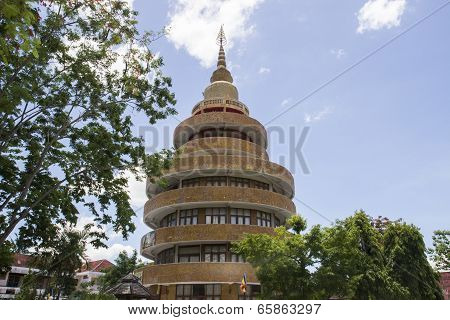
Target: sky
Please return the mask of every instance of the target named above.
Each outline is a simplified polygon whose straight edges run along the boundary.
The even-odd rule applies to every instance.
[[[297,212],[307,218],[309,226],[317,224],[330,225],[333,221],[350,216],[355,210],[363,209],[372,216],[386,216],[392,220],[400,218],[419,227],[424,235],[426,243],[430,247],[432,232],[437,229],[450,229],[450,41],[450,2],[445,0],[349,0],[345,1],[319,0],[170,0],[127,0],[138,13],[139,29],[156,31],[168,27],[168,36],[154,42],[151,49],[164,58],[163,72],[172,78],[178,114],[149,127],[144,117],[135,116],[136,134],[144,134],[149,152],[172,146],[172,133],[178,123],[189,116],[193,106],[202,99],[202,91],[207,86],[217,58],[218,48],[215,40],[219,27],[223,24],[228,40],[226,48],[227,62],[240,93],[240,100],[249,107],[251,116],[265,125],[269,133],[269,155],[272,161],[285,165],[295,178]],[[134,181],[130,176],[130,194],[136,213],[136,232],[125,242],[118,234],[111,234],[110,248],[95,251],[91,247],[88,252],[91,259],[105,258],[113,260],[121,250],[139,250],[140,238],[151,229],[142,222],[146,183]],[[449,4],[433,14],[429,14],[445,3]],[[297,144],[301,152],[300,158],[295,152]],[[306,140],[301,144],[301,134],[306,134]]]

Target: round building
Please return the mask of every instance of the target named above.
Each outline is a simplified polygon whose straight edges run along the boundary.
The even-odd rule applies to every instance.
[[[232,242],[240,239],[245,234],[264,233],[273,234],[275,227],[285,224],[286,219],[297,212],[292,200],[294,193],[294,181],[290,172],[283,167],[270,161],[266,152],[267,144],[267,133],[262,124],[249,116],[249,109],[241,102],[231,74],[226,68],[225,53],[223,47],[224,38],[221,32],[219,39],[220,48],[217,68],[213,73],[209,85],[204,91],[204,99],[193,108],[192,116],[178,125],[174,133],[174,146],[180,149],[180,154],[171,169],[163,174],[164,186],[147,181],[148,200],[144,210],[144,222],[154,230],[143,236],[141,243],[141,254],[156,262],[139,270],[143,284],[161,299],[252,299],[260,290],[259,282],[251,265],[230,251]],[[241,293],[239,287],[244,273],[246,273],[248,286],[246,295]]]

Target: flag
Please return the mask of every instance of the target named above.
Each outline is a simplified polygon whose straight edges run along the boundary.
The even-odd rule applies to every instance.
[[[245,294],[247,290],[246,291],[247,287],[247,274],[245,273],[244,272],[240,287],[241,292]]]

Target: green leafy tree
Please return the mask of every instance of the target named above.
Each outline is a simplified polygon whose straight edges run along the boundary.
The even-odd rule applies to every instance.
[[[111,294],[103,293],[97,293],[86,291],[77,291],[69,298],[72,300],[117,300],[115,296]]]
[[[41,270],[41,274],[49,278],[45,295],[51,293],[54,299],[58,299],[62,296],[68,296],[75,291],[77,283],[75,277],[76,273],[81,267],[85,259],[86,246],[89,241],[91,235],[89,226],[86,230],[80,231],[72,229],[67,229],[61,230],[53,241],[46,246],[41,246],[34,257],[32,265],[37,269]]]
[[[110,268],[106,271],[104,275],[98,278],[99,288],[100,286],[100,292],[104,293],[107,290],[118,283],[120,279],[137,269],[144,265],[142,261],[138,257],[137,252],[138,251],[134,250],[130,257],[126,251],[122,251],[114,262],[115,265]]]
[[[30,273],[24,276],[21,284],[19,293],[15,295],[15,299],[18,300],[35,300],[37,297],[38,282],[39,283],[38,277],[35,273],[31,272]]]
[[[381,228],[375,228],[370,218],[362,211],[358,211],[352,216],[344,220],[336,222],[334,226],[323,229],[322,254],[321,265],[317,273],[318,280],[329,298],[364,299],[383,299],[406,298],[407,290],[393,278],[384,260]]]
[[[2,56],[0,60],[0,246],[16,231],[21,247],[35,247],[52,243],[58,232],[58,225],[74,225],[83,209],[91,213],[99,229],[110,226],[125,238],[136,229],[131,219],[135,214],[130,204],[125,173],[130,172],[140,178],[156,176],[169,165],[173,153],[169,150],[146,156],[142,138],[135,134],[133,121],[137,116],[147,118],[150,125],[176,112],[172,106],[176,101],[170,90],[171,80],[161,72],[162,58],[153,54],[149,45],[162,34],[140,33],[137,28],[136,12],[130,9],[126,2],[118,0],[41,0],[17,1],[1,1],[0,12],[0,48]],[[30,40],[22,31],[31,27]],[[99,232],[97,246],[106,238]],[[31,18],[29,11],[37,18]]]
[[[102,292],[93,292],[89,289],[95,284],[93,280],[89,283],[82,283],[79,290],[74,291],[70,296],[69,298],[72,300],[116,300],[116,298],[113,294],[109,294]]]
[[[3,37],[0,37],[0,60],[6,63],[11,60],[14,55],[22,55],[31,54],[35,57],[37,57],[37,49],[40,45],[40,39],[34,35],[35,30],[39,17],[37,9],[32,7],[31,5],[34,1],[26,0],[2,0],[0,3],[0,33]]]
[[[443,271],[447,271],[450,270],[450,230],[436,230],[432,238],[433,240],[433,248],[428,250],[432,261],[435,263],[436,269]]]
[[[258,234],[246,236],[234,246],[235,252],[244,256],[256,268],[256,274],[262,285],[262,298],[297,299],[328,299],[332,298],[349,299],[442,299],[442,292],[439,286],[438,277],[427,261],[424,240],[417,228],[399,221],[391,221],[387,219],[372,219],[362,211],[357,211],[354,215],[346,219],[337,221],[333,226],[327,227],[315,226],[305,233],[306,222],[296,215],[287,222],[293,231],[290,232],[283,227],[277,228],[275,236]]]
[[[388,226],[382,238],[383,252],[387,266],[392,277],[402,286],[407,289],[408,293],[406,299],[443,299],[443,293],[439,283],[439,274],[434,271],[427,258],[427,249],[420,230],[415,226],[402,223],[393,223]]]
[[[233,251],[238,254],[243,256],[256,268],[256,274],[262,285],[261,299],[309,299],[320,298],[320,291],[315,280],[314,271],[319,261],[321,231],[319,227],[313,227],[309,232],[302,234],[306,227],[306,221],[299,216],[294,216],[288,221],[295,233],[291,233],[284,227],[280,227],[276,228],[276,235],[272,236],[267,234],[257,234],[245,236],[243,240],[234,244]]]
[[[0,244],[0,273],[7,273],[11,268],[11,266],[14,260],[14,256],[15,248],[14,244],[10,241],[7,241],[2,244]]]

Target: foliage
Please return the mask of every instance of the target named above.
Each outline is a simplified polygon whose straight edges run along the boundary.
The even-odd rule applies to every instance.
[[[134,250],[130,257],[126,251],[122,251],[114,262],[115,266],[112,267],[107,270],[104,275],[98,278],[98,282],[100,287],[100,292],[105,292],[110,288],[118,283],[120,279],[132,272],[143,265],[142,261],[138,257],[137,252],[138,251]]]
[[[98,293],[86,291],[75,291],[73,295],[69,298],[72,300],[116,300],[116,298],[114,295],[105,293]]]
[[[256,274],[262,285],[261,299],[328,299],[332,298],[347,299],[442,299],[442,292],[439,286],[438,277],[429,264],[426,258],[423,237],[416,227],[397,221],[393,222],[387,219],[371,219],[362,211],[357,211],[352,217],[339,221],[329,227],[315,226],[305,233],[306,221],[296,216],[291,218],[287,224],[295,232],[290,232],[284,227],[277,228],[275,236],[258,234],[245,236],[243,240],[234,244],[233,251],[244,256],[256,269]]]
[[[140,33],[137,29],[136,12],[131,10],[126,2],[118,0],[7,0],[0,3],[0,153],[0,245],[17,230],[19,248],[23,250],[30,247],[47,246],[57,237],[58,227],[75,224],[82,210],[89,211],[101,232],[97,232],[95,245],[100,247],[106,238],[104,230],[108,226],[125,238],[136,229],[131,219],[135,214],[130,204],[126,175],[129,171],[141,179],[147,175],[153,178],[171,163],[172,151],[166,150],[160,154],[146,155],[142,138],[135,134],[133,119],[144,116],[151,124],[174,113],[174,96],[170,91],[171,79],[162,74],[162,58],[151,53],[150,44],[162,34]]]
[[[427,258],[426,251],[426,247],[420,230],[415,226],[404,223],[394,223],[389,225],[386,231],[383,235],[383,252],[387,266],[393,278],[401,285],[408,290],[407,299],[443,299],[443,293],[439,283],[439,274],[433,270]]]
[[[70,295],[69,299],[72,300],[116,300],[116,298],[114,295],[100,292],[99,293],[90,291],[89,288],[93,286],[94,285],[94,281],[89,282],[91,283],[85,283],[81,284],[80,289],[75,291]]]
[[[371,219],[362,211],[357,211],[355,215],[342,221],[338,221],[334,226],[323,229],[322,256],[321,265],[317,273],[324,292],[329,297],[355,299],[383,299],[406,298],[407,291],[392,276],[384,261],[382,239],[382,233],[373,226]]]
[[[0,37],[0,58],[4,63],[8,63],[14,55],[23,54],[32,54],[36,59],[38,54],[37,49],[40,45],[40,40],[34,33],[39,17],[37,10],[29,5],[34,1],[26,0],[2,0],[0,3],[0,33],[3,37]]]
[[[297,234],[299,234],[307,228],[307,224],[306,219],[298,215],[293,215],[287,222],[287,227],[291,229]]]
[[[68,296],[75,290],[77,283],[75,277],[77,270],[79,270],[85,260],[85,255],[86,246],[90,237],[89,227],[88,229],[81,231],[70,229],[61,230],[53,241],[46,247],[41,247],[39,252],[35,256],[33,266],[41,271],[46,276],[50,278],[46,289],[46,293],[52,293],[54,299],[58,299],[62,296]]]
[[[2,244],[0,244],[0,274],[3,273],[7,273],[11,268],[11,266],[14,260],[14,257],[15,247],[13,243],[9,241],[7,241]]]
[[[37,297],[38,280],[38,276],[34,273],[30,273],[26,275],[25,275],[23,279],[22,280],[22,284],[21,284],[19,293],[16,294],[15,297],[16,300],[35,300]]]
[[[309,232],[304,235],[299,233],[293,234],[287,231],[285,227],[280,227],[276,229],[276,235],[272,236],[267,234],[246,235],[243,240],[235,244],[233,251],[238,254],[244,256],[256,269],[257,276],[263,287],[261,294],[261,298],[266,299],[307,299],[320,298],[317,295],[317,287],[312,270],[315,268],[318,261],[320,248],[317,245],[321,236],[319,227],[312,228]],[[288,223],[301,231],[305,225],[304,220],[294,216]]]
[[[433,240],[433,248],[428,251],[430,255],[432,260],[435,264],[437,269],[442,271],[446,271],[450,270],[450,230],[436,230],[432,238]]]

